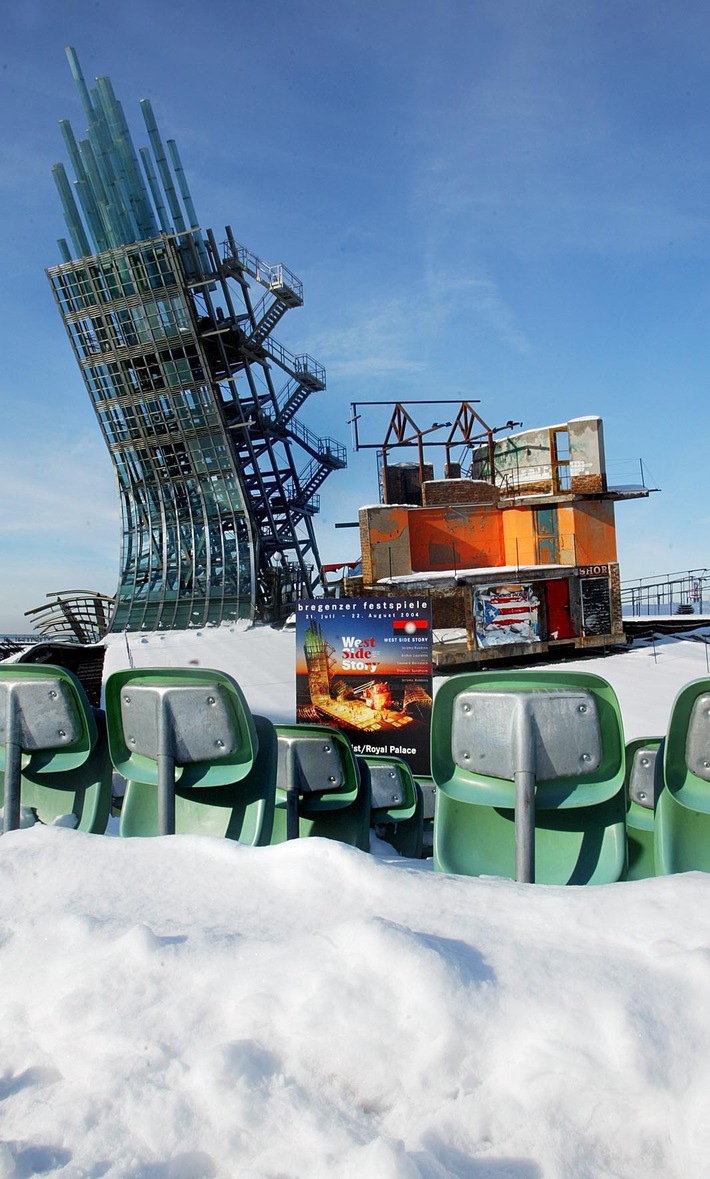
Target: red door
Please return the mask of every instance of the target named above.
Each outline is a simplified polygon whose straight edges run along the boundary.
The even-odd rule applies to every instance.
[[[566,639],[574,637],[569,600],[569,583],[565,580],[551,580],[546,582],[546,595],[548,630],[548,638]]]

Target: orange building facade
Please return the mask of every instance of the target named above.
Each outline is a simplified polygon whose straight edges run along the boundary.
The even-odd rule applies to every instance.
[[[362,549],[362,578],[347,580],[345,592],[387,595],[426,591],[433,599],[435,666],[548,655],[557,649],[599,647],[623,641],[614,511],[616,501],[649,495],[646,488],[609,488],[605,468],[602,420],[587,416],[556,426],[521,432],[474,451],[469,478],[431,479],[431,467],[421,468],[422,480],[417,480],[417,464],[391,465],[385,473],[384,489],[407,487],[409,503],[386,503],[361,509],[359,519]]]

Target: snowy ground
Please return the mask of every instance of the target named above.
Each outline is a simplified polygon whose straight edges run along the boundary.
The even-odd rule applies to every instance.
[[[193,836],[125,842],[59,828],[36,827],[2,836],[0,863],[0,1179],[35,1175],[133,1179],[345,1179],[706,1179],[710,1152],[710,877],[699,874],[593,888],[555,888],[435,875],[426,867],[314,839],[260,850]],[[205,630],[179,642],[171,635],[132,639],[131,655],[136,666],[194,660],[233,672],[254,709],[281,720],[293,715],[293,636],[261,628],[244,633]],[[674,694],[688,680],[706,675],[706,647],[699,637],[663,640],[584,666],[609,678],[621,698],[627,736],[662,732]],[[128,662],[123,638],[108,651],[108,670]]]
[[[234,626],[182,632],[153,633],[137,636],[118,635],[108,640],[105,673],[129,666],[129,659],[135,667],[160,666],[193,663],[226,671],[238,680],[253,711],[266,715],[279,722],[292,722],[295,718],[295,633],[264,626],[245,628]],[[621,703],[626,738],[664,733],[673,700],[678,690],[692,679],[710,675],[710,628],[706,627],[679,637],[669,637],[637,641],[632,648],[617,655],[567,662],[563,666],[593,672],[610,680]]]

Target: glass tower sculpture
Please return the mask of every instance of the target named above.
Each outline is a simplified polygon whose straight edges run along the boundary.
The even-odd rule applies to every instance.
[[[294,416],[312,392],[325,389],[325,370],[310,355],[293,355],[270,334],[288,309],[302,304],[302,284],[284,265],[267,265],[235,240],[229,226],[220,245],[211,230],[200,229],[175,141],[163,143],[148,99],[141,102],[149,145],[136,153],[124,114],[105,76],[89,91],[73,49],[66,50],[88,124],[87,137],[77,143],[69,121],[59,123],[75,180],[71,183],[61,162],[53,170],[69,236],[59,242],[63,263],[46,271],[115,467],[122,511],[121,573],[110,630],[186,628],[249,618],[276,619],[288,613],[297,596],[312,596],[322,581],[312,516],[319,510],[319,489],[329,473],[346,465],[346,449],[333,439],[317,437]]]

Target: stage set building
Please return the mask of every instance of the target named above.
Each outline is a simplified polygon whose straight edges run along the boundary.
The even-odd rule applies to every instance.
[[[599,417],[582,417],[562,424],[515,433],[474,448],[467,478],[451,463],[445,479],[435,479],[431,463],[384,463],[381,474],[383,504],[362,508],[359,514],[363,576],[345,579],[344,593],[374,595],[428,593],[433,598],[434,662],[437,667],[540,656],[568,649],[601,647],[624,641],[614,514],[615,502],[649,495],[645,486],[611,487],[607,483],[602,422]]]

